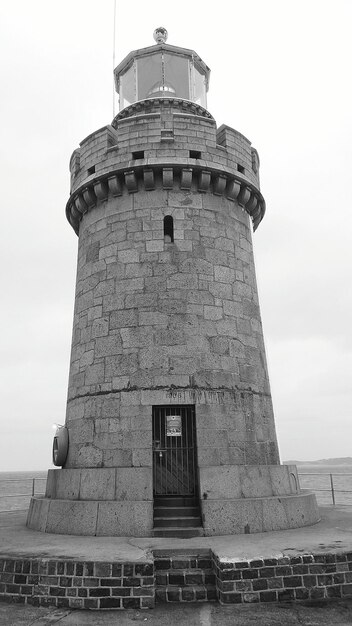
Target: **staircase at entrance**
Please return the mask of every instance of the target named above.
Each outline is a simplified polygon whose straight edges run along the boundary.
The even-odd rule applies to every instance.
[[[184,538],[202,536],[203,532],[200,507],[198,498],[193,496],[158,496],[154,498],[154,524],[153,535],[156,537],[177,537]]]

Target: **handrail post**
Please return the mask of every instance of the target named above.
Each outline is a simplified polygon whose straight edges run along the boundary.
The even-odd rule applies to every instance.
[[[334,489],[333,476],[330,472],[330,480],[331,488],[332,500],[334,506],[335,504],[335,494]]]
[[[33,478],[32,481],[32,498],[35,494],[35,478]]]

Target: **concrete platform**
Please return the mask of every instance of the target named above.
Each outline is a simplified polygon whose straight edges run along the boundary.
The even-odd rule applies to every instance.
[[[312,526],[289,530],[247,535],[236,535],[216,537],[199,537],[187,539],[159,538],[105,537],[84,537],[43,533],[31,530],[25,526],[27,511],[4,513],[0,513],[0,556],[36,558],[62,558],[67,557],[90,561],[106,561],[112,558],[117,561],[147,561],[155,549],[182,547],[186,550],[197,548],[206,548],[214,550],[218,556],[229,561],[290,556],[315,552],[352,552],[352,506],[338,505],[334,507],[320,507],[321,521]]]
[[[168,556],[177,554],[177,561],[186,561],[185,555],[207,555],[212,561],[218,600],[223,604],[256,603],[297,600],[347,599],[352,597],[352,506],[321,507],[321,521],[313,526],[283,531],[215,537],[198,537],[189,539],[114,537],[84,537],[36,532],[26,527],[26,512],[0,513],[0,600],[47,606],[53,604],[59,608],[101,609],[106,608],[134,609],[154,608],[157,589],[158,568],[176,567],[166,563]],[[181,589],[178,600],[183,601],[184,597]],[[181,563],[177,567],[187,567]]]

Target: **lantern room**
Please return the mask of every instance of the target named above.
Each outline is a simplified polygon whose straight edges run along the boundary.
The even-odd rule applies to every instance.
[[[119,95],[120,110],[137,101],[153,98],[177,98],[192,101],[206,108],[206,96],[208,89],[210,70],[194,51],[166,44],[167,30],[161,27],[154,31],[154,38],[158,44],[153,46],[133,51],[127,55],[121,63],[114,70],[116,90]]]

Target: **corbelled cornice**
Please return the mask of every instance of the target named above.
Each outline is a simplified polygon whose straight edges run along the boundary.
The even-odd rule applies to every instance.
[[[66,217],[78,235],[79,233],[79,224],[84,214],[94,209],[98,203],[106,201],[110,197],[118,197],[127,192],[127,194],[152,191],[158,187],[167,190],[179,189],[185,191],[193,190],[202,193],[212,193],[218,196],[223,196],[237,203],[248,213],[252,220],[254,231],[257,227],[265,214],[265,201],[259,190],[243,176],[234,173],[223,168],[209,167],[203,167],[202,165],[184,166],[180,163],[163,163],[159,158],[157,163],[140,163],[137,167],[114,169],[101,175],[97,175],[81,185],[71,196],[66,206]]]
[[[178,110],[181,112],[186,113],[205,118],[215,121],[213,117],[208,110],[195,102],[178,98],[150,98],[138,101],[130,105],[123,109],[116,115],[111,124],[116,129],[120,120],[134,116],[140,113],[146,113],[163,109],[171,106],[174,111]]]

